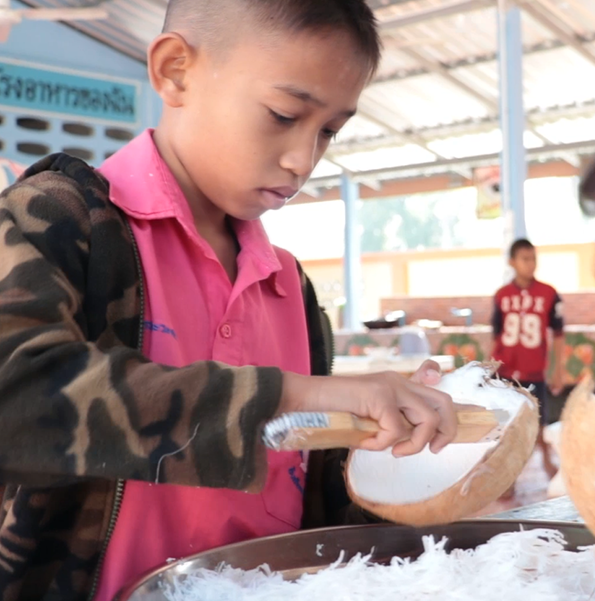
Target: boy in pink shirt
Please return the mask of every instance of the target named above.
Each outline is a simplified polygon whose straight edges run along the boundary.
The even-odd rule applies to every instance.
[[[270,245],[258,219],[267,210],[281,208],[305,183],[330,141],[356,111],[359,95],[377,68],[380,47],[373,15],[363,0],[170,0],[164,31],[149,47],[148,66],[152,84],[163,100],[163,117],[157,128],[140,136],[97,171],[65,155],[51,155],[30,168],[0,199],[0,482],[5,483],[0,521],[0,600],[109,600],[127,582],[168,559],[239,540],[297,529],[321,502],[322,487],[298,453],[267,453],[259,438],[264,422],[283,412],[341,410],[378,420],[382,430],[361,447],[403,455],[418,452],[428,443],[436,453],[455,437],[456,421],[451,398],[420,383],[435,383],[439,375],[430,363],[411,381],[389,372],[365,377],[328,377],[319,312],[312,287],[292,255]],[[410,440],[400,443],[405,417],[416,426]]]

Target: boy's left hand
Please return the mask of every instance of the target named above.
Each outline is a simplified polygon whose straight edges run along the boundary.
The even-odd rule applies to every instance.
[[[558,396],[562,391],[564,387],[563,379],[563,375],[560,370],[556,370],[553,375],[549,384],[551,392],[554,396]]]
[[[425,360],[415,373],[411,376],[410,381],[427,386],[436,386],[440,381],[443,375],[440,367],[438,363],[432,360]],[[469,403],[465,404],[455,402],[454,404],[457,410],[474,411],[482,411],[483,407]]]
[[[434,386],[438,384],[442,376],[441,369],[438,363],[432,360],[425,360],[415,373],[411,376],[410,380],[416,383],[428,386]]]

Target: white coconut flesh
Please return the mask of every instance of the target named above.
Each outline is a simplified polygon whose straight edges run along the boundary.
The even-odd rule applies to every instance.
[[[357,450],[352,453],[347,475],[352,492],[360,499],[375,503],[400,505],[423,502],[438,495],[467,477],[473,478],[472,470],[483,461],[484,457],[498,445],[498,441],[474,443],[461,443],[448,445],[439,454],[433,454],[427,446],[420,454],[395,459],[390,449],[379,452]],[[450,394],[457,403],[477,405],[490,410],[500,409],[508,412],[508,419],[503,425],[503,437],[507,427],[515,418],[524,405],[531,402],[526,394],[514,388],[507,382],[490,379],[493,367],[477,363],[471,363],[445,376],[435,388]],[[466,494],[464,488],[460,494]]]

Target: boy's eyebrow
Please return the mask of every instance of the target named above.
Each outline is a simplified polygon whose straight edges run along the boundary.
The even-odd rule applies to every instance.
[[[313,104],[323,108],[327,105],[322,101],[314,96],[310,93],[295,86],[289,85],[281,85],[283,84],[274,86],[274,88],[294,97],[307,103]],[[355,109],[342,111],[341,115],[348,118],[353,117],[356,113]]]

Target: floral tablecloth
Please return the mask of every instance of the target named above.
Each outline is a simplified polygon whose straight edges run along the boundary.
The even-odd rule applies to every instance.
[[[437,330],[427,330],[426,334],[430,345],[430,352],[435,355],[450,355],[455,357],[455,366],[460,366],[468,361],[489,359],[492,339],[492,331],[490,326],[473,326],[471,327],[444,327]],[[585,374],[592,373],[595,377],[595,326],[573,326],[566,327],[564,354],[564,384],[568,387],[574,386]],[[353,333],[340,331],[335,334],[336,355],[361,356],[368,354],[369,350],[379,346],[392,347],[398,352],[400,332],[399,328],[384,330],[374,330]]]

